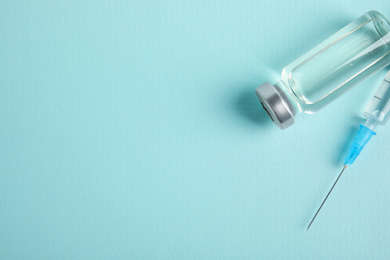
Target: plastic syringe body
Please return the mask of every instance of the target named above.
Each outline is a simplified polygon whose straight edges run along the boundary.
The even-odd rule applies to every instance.
[[[369,141],[373,135],[377,134],[373,131],[377,125],[385,125],[390,118],[390,71],[389,71],[378,89],[375,94],[370,101],[364,112],[364,115],[367,119],[365,125],[360,125],[360,128],[348,153],[345,159],[344,165],[348,167],[349,166],[354,163],[354,162],[360,153]]]

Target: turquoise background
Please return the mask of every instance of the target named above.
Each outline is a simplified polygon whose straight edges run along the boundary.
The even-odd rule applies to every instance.
[[[276,82],[283,67],[365,12],[375,8],[390,18],[390,5],[387,0],[367,1],[346,0],[312,1],[174,1],[14,1],[2,0],[0,7],[0,259],[329,259],[384,259],[390,256],[389,163],[390,132],[382,127],[355,164],[343,176],[308,233],[306,227],[341,169],[344,157],[362,120],[359,116],[385,74],[384,70],[315,115],[299,115],[294,126],[283,132],[274,126],[260,105],[253,90],[264,81]]]

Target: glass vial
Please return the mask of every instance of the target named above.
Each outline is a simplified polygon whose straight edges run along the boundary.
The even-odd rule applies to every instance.
[[[331,102],[355,85],[390,64],[390,22],[377,11],[370,11],[340,30],[323,42],[284,68],[280,80],[274,85],[266,82],[256,89],[256,93],[262,105],[276,125],[280,128],[284,129],[294,124],[296,115],[302,112],[312,114]]]

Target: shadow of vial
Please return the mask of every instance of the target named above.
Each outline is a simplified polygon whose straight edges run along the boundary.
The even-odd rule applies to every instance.
[[[255,92],[255,88],[251,88],[244,90],[236,96],[235,104],[236,112],[242,117],[247,119],[247,121],[251,122],[258,125],[269,125],[273,122],[266,111],[262,106]]]

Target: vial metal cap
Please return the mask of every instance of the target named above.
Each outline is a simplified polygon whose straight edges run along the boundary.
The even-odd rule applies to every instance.
[[[294,117],[296,113],[295,109],[286,95],[278,86],[265,82],[256,89],[256,93],[263,107],[274,123],[281,129],[285,129],[294,124],[295,120]]]

